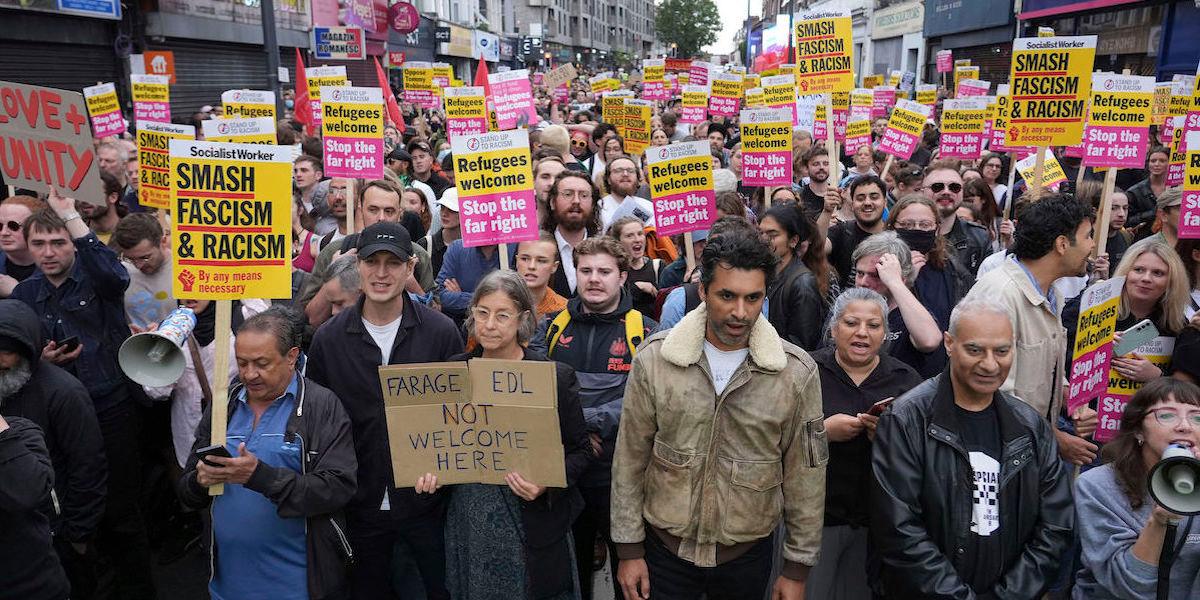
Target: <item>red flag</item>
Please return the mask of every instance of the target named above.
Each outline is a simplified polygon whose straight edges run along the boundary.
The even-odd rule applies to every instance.
[[[391,124],[401,133],[406,132],[406,126],[401,114],[401,112],[384,70],[379,62],[378,57],[374,57],[376,71],[378,84],[382,92],[385,104],[385,120]]]
[[[473,82],[474,86],[483,87],[485,92],[485,96],[490,98],[491,94],[490,90],[490,86],[488,82],[488,71],[486,61],[481,59],[478,65]]]
[[[312,124],[312,110],[304,64],[300,49],[296,47],[296,79],[294,109],[293,107],[294,119],[305,125],[305,130],[311,133]]]

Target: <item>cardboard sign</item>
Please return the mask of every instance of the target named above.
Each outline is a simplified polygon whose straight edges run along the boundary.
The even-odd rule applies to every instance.
[[[1078,408],[1087,404],[1105,391],[1111,362],[1116,322],[1118,317],[1120,297],[1125,282],[1125,277],[1113,277],[1090,286],[1082,294],[1070,374],[1067,401],[1068,414],[1073,415]]]
[[[321,124],[320,90],[323,87],[342,87],[351,85],[346,75],[346,66],[319,66],[305,69],[305,77],[307,81],[307,88],[311,101],[312,117],[311,121],[315,127]]]
[[[1143,386],[1144,382],[1127,379],[1109,368],[1108,385],[1098,403],[1098,424],[1092,439],[1098,442],[1108,442],[1120,431],[1120,422],[1126,405],[1135,393]],[[1135,349],[1135,353],[1162,369],[1169,367],[1176,342],[1174,337],[1159,336]]]
[[[171,180],[169,143],[171,139],[191,140],[195,138],[195,126],[153,122],[138,122],[136,138],[138,150],[138,203],[142,206],[164,209],[171,208],[171,196],[170,192]]]
[[[765,106],[765,94],[762,87],[756,87],[745,90],[745,105],[748,107],[761,107]]]
[[[844,143],[844,152],[845,156],[853,156],[860,146],[870,146],[871,142],[871,121],[867,119],[857,118],[852,118],[847,124]]]
[[[907,71],[902,74],[899,89],[906,96],[913,91],[916,84],[916,73],[911,71]]]
[[[1096,167],[1141,168],[1145,164],[1149,135],[1155,81],[1153,77],[1143,77],[1102,73],[1093,73],[1092,90],[1089,120],[1085,131],[1083,165]]]
[[[708,104],[708,88],[705,86],[687,84],[682,87],[682,104],[680,109],[679,122],[683,123],[692,124],[703,122],[706,118],[706,112]]]
[[[131,78],[132,96],[134,104],[134,121],[153,121],[167,123],[171,122],[171,110],[170,112],[168,77],[156,75],[143,75],[133,74]]]
[[[444,95],[447,135],[452,139],[459,136],[480,134],[488,132],[488,123],[485,91],[483,87],[466,86],[457,88],[451,88],[444,90]]]
[[[552,69],[546,73],[543,82],[544,86],[549,89],[554,89],[566,84],[578,77],[578,73],[572,63],[566,63]]]
[[[664,101],[669,100],[669,94],[666,88],[665,77],[665,59],[647,59],[642,62],[643,68],[643,77],[642,98],[647,100],[656,101]]]
[[[384,124],[382,91],[375,87],[330,87],[322,90],[322,135],[324,176],[369,179],[383,178],[384,148],[383,136]]]
[[[83,93],[91,120],[93,133],[96,138],[100,138],[122,134],[128,129],[122,115],[114,83],[104,83],[98,85],[84,88]]]
[[[711,80],[711,95],[708,109],[711,114],[728,117],[737,116],[743,89],[741,75],[730,73],[716,73]]]
[[[952,72],[953,66],[952,50],[941,50],[936,53],[936,68],[938,73],[948,73]]]
[[[976,159],[980,157],[982,150],[984,120],[986,116],[986,100],[979,98],[946,99],[942,107],[939,158]]]
[[[812,133],[815,129],[818,106],[822,112],[822,119],[824,116],[824,107],[828,100],[828,95],[822,94],[818,95],[799,96],[796,101],[795,108],[795,117],[793,127],[793,131],[802,130]]]
[[[247,118],[266,117],[276,121],[276,113],[275,94],[271,91],[241,90],[228,90],[222,94],[222,102],[224,109],[224,118]]]
[[[505,131],[463,136],[451,139],[460,205],[461,230],[464,246],[469,247],[534,240],[538,237],[537,209],[534,191],[527,129]]]
[[[794,71],[798,90],[802,94],[815,94],[849,90],[854,87],[852,21],[849,10],[812,11],[797,19],[794,25],[795,66]]]
[[[292,147],[219,143],[174,139],[169,142],[171,171],[173,273],[177,274],[173,282],[173,296],[177,298],[223,300],[250,298],[286,298],[291,296],[292,220]]]
[[[625,97],[618,109],[621,113],[618,129],[618,134],[624,140],[626,152],[633,156],[641,155],[650,145],[653,101]]]
[[[1006,142],[1032,146],[1068,146],[1081,143],[1090,89],[1090,79],[1096,47],[1096,36],[1074,36],[1076,37],[1020,38],[1014,41],[1010,89],[1012,98],[1010,124]]]
[[[862,87],[870,90],[878,86],[884,86],[884,76],[881,74],[864,74],[862,77]]]
[[[646,153],[651,191],[658,235],[672,235],[708,228],[716,218],[716,202],[713,184],[712,153],[708,142],[704,140],[657,147]]]
[[[923,105],[933,106],[937,103],[937,86],[934,84],[921,84],[916,86],[916,92],[915,101]]]
[[[768,109],[747,109],[740,112],[742,154],[742,170],[743,184],[749,186],[782,186],[791,185],[793,176],[792,153],[792,112],[785,108],[770,108]]]
[[[978,80],[980,73],[980,68],[976,66],[956,66],[954,70],[954,88],[956,91],[956,95],[962,80],[967,79],[971,79]]]
[[[511,472],[519,472],[524,479],[546,487],[566,487],[564,451],[558,417],[557,380],[553,361],[511,361],[477,358],[468,363],[454,362],[383,366],[379,368],[395,487],[412,487],[424,473],[435,473],[440,484],[479,483],[505,485],[504,477]]]
[[[1187,132],[1183,126],[1185,117],[1181,116],[1169,117],[1171,135],[1170,154],[1165,184],[1169,187],[1177,186],[1184,182],[1187,162],[1187,141],[1186,136]]]
[[[210,119],[202,122],[202,131],[206,140],[213,142],[254,144],[275,144],[277,139],[276,124],[272,119],[265,117],[244,119]]]
[[[1054,155],[1049,149],[1043,148],[1044,159],[1041,186],[1051,190],[1058,184],[1067,180],[1064,171]],[[1035,184],[1031,183],[1035,175],[1036,159],[1036,151],[1015,163],[1018,171],[1029,187],[1034,187]]]
[[[931,109],[923,104],[906,100],[899,100],[894,108],[879,142],[879,150],[903,160],[909,160],[920,141]]]
[[[441,103],[437,88],[433,81],[433,68],[431,63],[420,61],[409,61],[402,70],[402,76],[404,100],[422,108],[435,108],[440,107]]]
[[[1178,231],[1179,237],[1185,239],[1200,238],[1200,129],[1186,132],[1186,143],[1188,150],[1186,154],[1186,165],[1182,183],[1183,187],[1180,220]]]
[[[96,205],[103,205],[105,197],[98,169],[92,167],[96,160],[93,146],[92,132],[87,121],[87,111],[82,94],[52,88],[0,81],[0,168],[8,185],[44,192],[54,185],[62,194]]]
[[[871,119],[886,117],[889,109],[896,103],[897,91],[895,87],[883,86],[877,86],[872,89]]]
[[[498,73],[489,74],[488,79],[495,108],[498,129],[505,130],[517,128],[526,128],[537,124],[539,119],[534,102],[532,88],[527,68]]]
[[[312,50],[314,58],[322,60],[362,60],[366,57],[364,33],[362,27],[313,27],[312,32]]]

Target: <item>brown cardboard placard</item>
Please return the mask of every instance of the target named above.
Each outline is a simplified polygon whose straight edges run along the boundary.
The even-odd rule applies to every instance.
[[[93,144],[93,136],[83,95],[77,92],[0,80],[0,96],[3,100],[0,110],[0,159],[5,181],[10,186],[44,192],[52,185],[64,196],[102,207],[105,201]]]
[[[440,484],[474,483],[503,484],[506,473],[519,472],[526,480],[548,487],[566,487],[563,448],[557,410],[556,372],[553,362],[496,360],[477,358],[468,363],[456,362],[381,366],[379,370],[384,399],[395,486],[410,487],[425,473],[437,474]]]
[[[565,63],[553,69],[546,73],[543,79],[543,84],[547,90],[553,90],[562,85],[576,78],[578,74],[572,63]]]

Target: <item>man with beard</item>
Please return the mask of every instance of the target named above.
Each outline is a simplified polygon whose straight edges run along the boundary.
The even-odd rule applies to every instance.
[[[347,212],[347,196],[349,189],[349,180],[344,178],[331,178],[328,184],[327,202],[329,210],[329,217],[335,221],[336,227],[321,237],[318,246],[318,250],[322,249],[332,242],[343,239],[348,233]]]
[[[648,200],[635,195],[640,185],[640,173],[634,160],[626,156],[614,158],[607,166],[604,175],[605,188],[610,192],[600,200],[600,211],[602,228],[607,229],[618,216],[634,216],[640,219],[644,226],[654,226],[653,204]]]
[[[804,351],[781,338],[760,311],[775,272],[776,258],[758,235],[714,235],[700,257],[702,306],[686,315],[671,331],[655,333],[638,349],[626,388],[612,471],[612,535],[620,561],[617,575],[625,598],[697,599],[706,594],[710,598],[762,599],[770,589],[774,600],[801,600],[809,569],[815,564],[821,541],[827,456],[820,383],[815,362]],[[783,523],[781,575],[771,582],[776,530]]]
[[[45,208],[45,203],[32,196],[19,195],[7,198],[0,202],[0,299],[9,297],[17,284],[31,276],[37,269],[34,258],[28,248],[22,229],[23,222],[32,214]]]
[[[1092,210],[1068,196],[1059,194],[1050,194],[1024,207],[1018,217],[1011,254],[1002,265],[981,276],[966,298],[991,298],[1005,306],[1014,322],[1016,339],[1022,342],[1013,347],[1012,368],[1000,389],[1012,394],[1031,406],[1052,425],[1060,414],[1066,369],[1067,335],[1061,321],[1062,308],[1067,299],[1058,297],[1051,286],[1058,278],[1086,276],[1090,254],[1094,248]],[[1095,457],[1096,447],[1082,438],[1056,429],[1059,451],[1063,458],[1077,465],[1090,463]]]
[[[533,168],[534,188],[537,203],[538,223],[545,222],[548,211],[548,201],[549,190],[555,181],[558,174],[567,169],[565,164],[560,157],[552,156],[538,159]]]
[[[565,298],[574,297],[576,288],[576,277],[573,255],[574,248],[585,239],[600,232],[600,215],[595,205],[600,193],[588,175],[568,169],[558,175],[548,193],[548,217],[541,226],[555,235],[560,255],[560,264],[551,281],[551,288]]]
[[[842,289],[847,289],[853,286],[854,280],[852,255],[859,244],[868,237],[885,229],[885,224],[882,220],[883,211],[886,205],[885,186],[882,180],[874,175],[864,175],[853,180],[849,187],[854,220],[837,223],[829,228],[826,243],[827,253],[830,263],[834,268]]]
[[[26,419],[15,417],[8,419],[0,417],[0,486],[6,493],[0,496],[0,547],[6,550],[0,554],[0,587],[8,597],[26,600],[63,600],[70,596],[70,585],[51,549],[52,537],[41,505],[51,499],[53,491],[53,472],[42,431],[33,423]]]
[[[936,203],[939,213],[938,235],[946,238],[962,265],[968,269],[973,275],[977,273],[982,262],[991,252],[991,241],[986,229],[976,224],[958,218],[956,211],[962,204],[963,181],[954,164],[950,162],[936,162],[928,167],[924,180],[924,194]]]
[[[580,478],[579,486],[586,505],[574,528],[577,560],[584,598],[591,599],[592,568],[597,536],[608,544],[608,554],[616,556],[609,536],[610,472],[627,375],[638,345],[656,327],[656,323],[632,307],[632,297],[623,289],[630,265],[630,258],[624,247],[612,238],[605,236],[585,239],[574,250],[573,260],[578,279],[578,297],[569,300],[566,309],[550,317],[545,334],[547,357],[573,367],[578,377],[584,417],[596,460]]]
[[[111,239],[112,234],[121,218],[117,208],[120,201],[121,185],[117,178],[103,170],[100,174],[104,193],[103,203],[95,204],[81,200],[76,202],[75,208],[82,216],[89,229],[104,243],[108,244]]]
[[[841,207],[842,197],[836,185],[830,185],[831,167],[829,152],[823,147],[814,145],[804,156],[803,162],[810,182],[802,187],[800,197],[801,208],[807,216],[817,222],[819,228],[826,230],[833,214]]]
[[[43,512],[50,516],[55,549],[71,583],[73,598],[89,598],[96,584],[92,563],[97,555],[88,549],[103,513],[107,471],[99,427],[86,390],[78,380],[57,366],[40,358],[42,339],[38,318],[31,308],[18,300],[1,300],[0,305],[0,415],[25,417],[42,429],[55,473],[54,482],[56,506],[45,506]]]
[[[126,313],[132,326],[141,330],[158,323],[176,308],[176,301],[172,294],[173,286],[169,242],[158,219],[153,214],[139,213],[128,216],[120,221],[113,233],[113,244],[120,253],[130,277],[130,284],[125,293]]]

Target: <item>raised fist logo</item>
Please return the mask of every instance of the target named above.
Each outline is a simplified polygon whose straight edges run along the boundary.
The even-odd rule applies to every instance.
[[[809,88],[809,83],[807,80],[803,80],[800,82],[800,86],[803,91],[807,92]]]
[[[194,274],[190,270],[184,269],[177,277],[183,287],[183,291],[188,292],[192,291],[196,278]]]
[[[1008,141],[1014,142],[1018,141],[1019,137],[1019,129],[1015,126],[1008,129]]]

